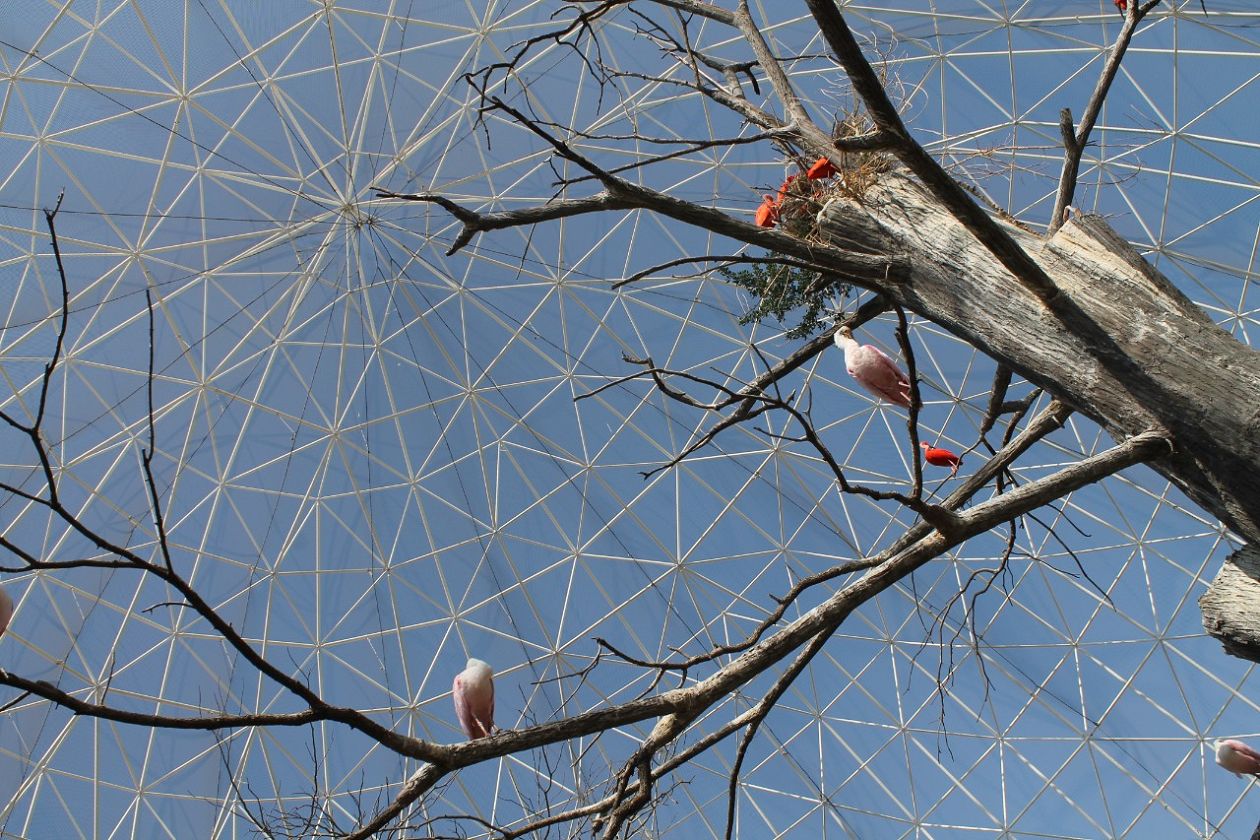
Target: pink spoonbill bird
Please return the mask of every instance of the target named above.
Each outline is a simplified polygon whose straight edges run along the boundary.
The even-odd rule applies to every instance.
[[[4,633],[9,625],[14,611],[14,603],[11,597],[4,589],[0,588],[0,636]]]
[[[490,735],[493,729],[494,701],[493,671],[487,663],[475,658],[469,658],[466,668],[453,679],[453,699],[457,716],[463,730],[470,740]]]
[[[1222,767],[1238,776],[1242,774],[1260,775],[1260,753],[1240,741],[1231,739],[1222,739],[1215,742],[1216,762]]]
[[[834,334],[835,345],[844,351],[847,371],[858,383],[877,396],[904,407],[910,408],[910,382],[893,360],[882,351],[871,345],[861,345],[853,338],[850,328],[843,327]]]

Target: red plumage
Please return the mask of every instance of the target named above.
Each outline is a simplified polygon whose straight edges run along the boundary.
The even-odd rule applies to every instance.
[[[825,157],[821,157],[810,167],[806,174],[810,180],[816,180],[834,177],[837,171],[834,165]]]
[[[924,457],[927,462],[935,466],[951,467],[951,476],[955,476],[961,463],[961,458],[948,449],[933,446],[923,441],[920,445],[924,451]]]
[[[790,189],[793,182],[799,177],[796,173],[788,176],[786,180],[781,185],[778,191],[777,203],[781,206],[785,199],[790,198]]]
[[[773,196],[765,195],[763,204],[758,207],[755,216],[755,223],[759,226],[765,228],[773,228],[777,220],[779,208]]]

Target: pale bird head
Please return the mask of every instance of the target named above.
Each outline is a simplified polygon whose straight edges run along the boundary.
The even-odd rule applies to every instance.
[[[493,673],[489,665],[485,662],[479,659],[470,657],[467,662],[466,669],[475,669],[484,670],[488,672]]]

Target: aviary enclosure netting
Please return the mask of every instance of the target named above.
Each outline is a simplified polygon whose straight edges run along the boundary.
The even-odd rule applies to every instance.
[[[471,653],[496,667],[497,723],[518,730],[679,686],[681,674],[637,666],[742,642],[801,578],[885,551],[917,517],[897,503],[846,493],[784,407],[730,428],[665,470],[716,421],[640,376],[634,358],[704,381],[669,380],[702,403],[747,383],[801,346],[773,317],[742,325],[755,299],[704,264],[641,272],[687,256],[738,253],[742,244],[641,209],[560,219],[480,235],[450,256],[462,225],[440,206],[379,197],[429,191],[485,214],[593,192],[544,139],[487,102],[464,75],[514,58],[518,44],[559,29],[589,2],[61,3],[20,0],[0,23],[0,410],[40,431],[0,434],[0,481],[35,497],[45,491],[44,451],[63,504],[85,531],[19,492],[0,497],[2,535],[48,568],[5,555],[3,584],[20,606],[0,646],[0,669],[83,701],[149,715],[293,715],[306,708],[299,694],[261,672],[177,588],[118,559],[84,531],[182,578],[240,639],[300,686],[397,734],[443,743],[459,741],[449,683]],[[1196,600],[1233,546],[1225,529],[1147,467],[1133,467],[1065,497],[956,546],[855,610],[790,684],[749,743],[730,798],[737,734],[662,777],[626,826],[641,837],[723,836],[760,837],[1244,837],[1258,821],[1246,785],[1212,765],[1210,739],[1260,732],[1252,670],[1203,633]],[[423,762],[339,721],[187,731],[100,719],[12,686],[0,693],[0,826],[8,837],[176,837],[346,833],[386,808]],[[1244,0],[1159,4],[1140,24],[1085,151],[1074,206],[1101,215],[1218,323],[1249,345],[1260,332],[1255,286],[1260,197],[1260,13]],[[843,5],[845,19],[878,62],[914,135],[959,180],[1038,231],[1050,220],[1062,155],[1059,109],[1082,110],[1123,19],[1111,2],[996,4],[951,0]],[[670,58],[670,37],[730,62],[751,58],[745,38],[731,28],[646,1],[610,12],[561,40],[540,40],[484,90],[614,168],[672,150],[685,153],[622,176],[743,220],[796,168],[768,141],[693,148],[668,142],[759,133],[686,85],[694,68]],[[603,799],[656,721],[650,718],[461,768],[404,810],[397,836],[493,836]],[[780,382],[853,483],[905,493],[915,477],[904,413],[858,389],[830,348]],[[919,378],[918,436],[961,452],[976,444],[994,381],[993,361],[913,312],[906,332]],[[802,3],[755,2],[750,11],[813,117],[823,126],[852,112],[854,97]],[[1020,456],[1009,476],[1023,485],[1116,445],[1094,423],[1075,414]],[[780,666],[728,693],[655,757],[658,767],[755,706],[784,671]],[[896,354],[897,314],[888,310],[856,333]],[[789,623],[862,573],[805,590],[782,616]],[[737,77],[750,101],[776,107],[767,76],[755,66]],[[55,219],[69,297],[66,311],[44,214],[65,191]],[[608,823],[594,813],[540,830],[564,838]],[[1024,424],[1051,404],[1017,376],[1007,399],[1030,398]],[[852,316],[872,295],[836,289],[827,303]],[[924,497],[938,501],[957,486],[927,467]],[[959,482],[985,461],[983,447],[965,454]],[[685,674],[702,680],[734,653]],[[988,436],[998,446],[1010,414]]]

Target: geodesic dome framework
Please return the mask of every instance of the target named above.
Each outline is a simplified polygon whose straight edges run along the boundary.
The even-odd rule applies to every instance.
[[[499,724],[517,728],[637,696],[653,673],[605,656],[594,669],[596,635],[645,660],[741,640],[796,579],[887,546],[911,519],[903,509],[837,493],[833,478],[778,417],[733,429],[672,469],[653,472],[708,429],[710,419],[636,380],[594,392],[629,372],[623,354],[738,385],[796,347],[777,323],[739,324],[751,302],[716,274],[660,275],[614,290],[611,282],[675,257],[728,250],[730,244],[647,213],[567,220],[482,237],[448,256],[460,228],[441,208],[379,200],[374,190],[436,191],[483,211],[539,204],[557,191],[549,149],[519,126],[482,113],[464,74],[504,59],[516,44],[554,28],[558,3],[265,5],[221,1],[181,4],[27,4],[0,27],[0,277],[4,284],[0,408],[26,423],[37,414],[44,368],[57,343],[61,293],[42,212],[66,193],[56,219],[71,297],[64,347],[50,386],[44,431],[64,503],[90,527],[156,563],[161,557],[143,465],[150,447],[173,563],[230,625],[285,672],[396,731],[439,741],[458,740],[449,683],[470,653],[496,666]],[[736,832],[749,837],[1245,836],[1256,823],[1242,784],[1213,766],[1205,740],[1258,731],[1251,672],[1203,634],[1194,601],[1231,546],[1227,534],[1149,471],[1134,468],[1019,522],[1013,559],[981,598],[954,595],[1002,555],[1006,532],[975,538],[879,597],[847,621],[763,725],[738,778]],[[348,827],[390,799],[416,764],[333,725],[181,733],[89,719],[10,690],[0,728],[4,831],[17,836],[241,836],[263,821],[295,833]],[[1253,29],[1260,15],[1239,1],[1163,8],[1143,25],[1088,152],[1078,204],[1104,215],[1241,342],[1255,336],[1256,144],[1249,130],[1260,72]],[[959,2],[844,7],[852,27],[870,36],[902,87],[907,120],[956,173],[1021,220],[1044,224],[1058,171],[1058,109],[1084,102],[1119,19],[1107,1],[1002,8]],[[85,567],[5,574],[19,611],[0,645],[0,667],[92,701],[153,714],[294,710],[294,698],[252,668],[170,590],[134,570]],[[598,60],[625,73],[601,93],[586,70],[594,45],[537,44],[512,95],[548,120],[594,132],[686,138],[737,123],[668,84],[628,10],[600,21]],[[408,819],[467,813],[506,827],[598,798],[647,724],[462,770]],[[856,388],[831,350],[790,380],[849,473],[872,487],[904,487],[910,474],[901,413]],[[974,442],[994,365],[926,320],[910,329],[924,391],[923,430],[960,451]],[[642,176],[671,194],[746,216],[787,171],[765,144],[691,152]],[[662,790],[643,836],[721,834],[734,744],[707,752]],[[843,109],[846,93],[809,20],[771,3],[752,8],[815,110]],[[98,558],[101,550],[29,500],[0,498],[4,536],[47,562]],[[1021,460],[1014,475],[1026,480],[1111,445],[1092,423],[1075,418]],[[22,433],[4,430],[2,481],[38,494],[43,473]],[[769,685],[762,679],[711,712],[694,737],[745,711]],[[896,350],[890,318],[867,326],[864,339]],[[699,27],[707,48],[735,50],[730,33]],[[428,831],[487,833],[477,822],[445,822]],[[650,151],[619,144],[627,163]]]

